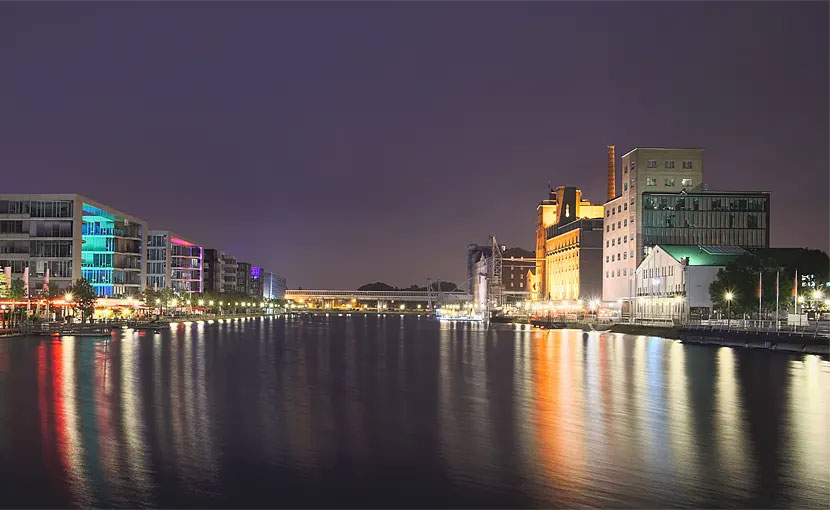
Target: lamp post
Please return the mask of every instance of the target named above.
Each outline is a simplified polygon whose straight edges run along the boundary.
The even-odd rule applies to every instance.
[[[727,314],[727,318],[728,322],[727,325],[727,329],[729,330],[731,322],[731,302],[734,297],[734,294],[730,291],[729,291],[725,293],[725,298],[727,302],[728,307]]]

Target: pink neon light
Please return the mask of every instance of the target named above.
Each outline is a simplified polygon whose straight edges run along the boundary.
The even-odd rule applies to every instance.
[[[196,246],[196,245],[187,241],[180,239],[181,238],[171,237],[171,242],[178,245],[191,246]]]

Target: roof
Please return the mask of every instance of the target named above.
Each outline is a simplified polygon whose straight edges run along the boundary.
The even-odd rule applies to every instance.
[[[688,257],[690,266],[724,266],[736,258],[746,253],[746,250],[736,246],[689,245],[661,245],[659,247],[680,263],[683,259]]]

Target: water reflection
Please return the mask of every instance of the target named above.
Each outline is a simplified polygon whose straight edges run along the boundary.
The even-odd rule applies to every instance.
[[[248,319],[174,325],[163,333],[125,331],[108,339],[74,338],[29,338],[0,341],[0,478],[6,482],[2,500],[9,506],[488,506],[815,506],[827,501],[830,451],[827,393],[830,363],[818,357],[692,346],[658,338],[566,331],[541,331],[513,326],[490,328],[411,317],[334,316],[307,319]]]

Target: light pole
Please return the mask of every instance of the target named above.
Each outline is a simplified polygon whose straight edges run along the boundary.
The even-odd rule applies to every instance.
[[[725,298],[727,302],[728,307],[727,314],[728,319],[727,317],[728,322],[727,325],[727,329],[729,330],[731,322],[731,302],[734,297],[734,295],[731,291],[727,291],[725,294]]]

